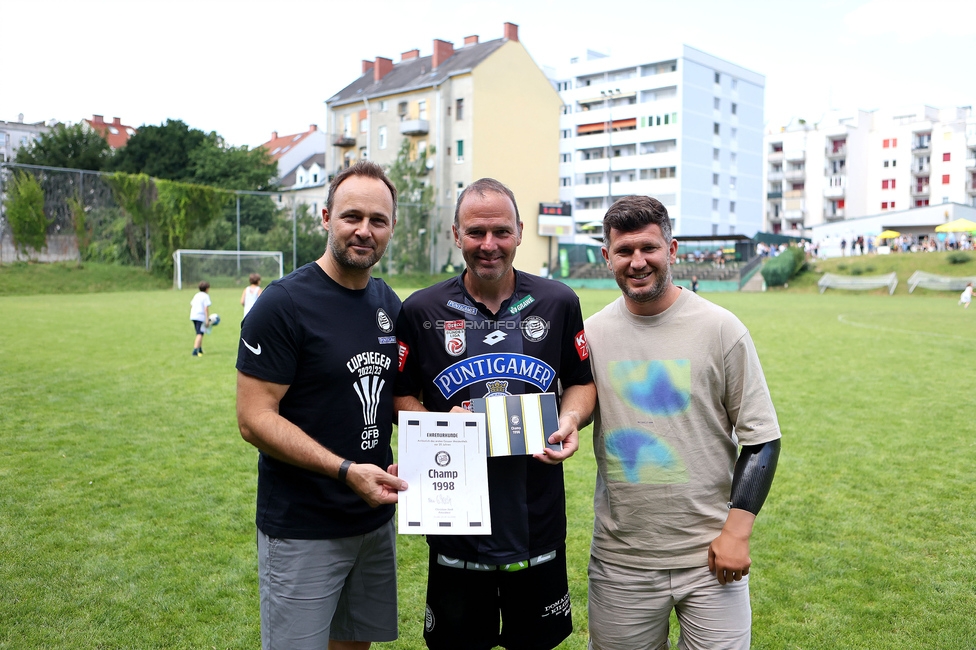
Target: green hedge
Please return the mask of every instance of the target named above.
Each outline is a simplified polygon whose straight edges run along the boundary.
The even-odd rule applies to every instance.
[[[804,250],[796,246],[790,246],[776,257],[772,258],[763,265],[761,272],[767,286],[781,286],[785,284],[804,266],[806,259]]]

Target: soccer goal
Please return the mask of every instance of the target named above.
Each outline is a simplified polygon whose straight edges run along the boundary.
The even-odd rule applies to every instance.
[[[204,279],[216,288],[225,288],[247,286],[250,273],[257,273],[262,276],[262,281],[281,278],[283,274],[283,255],[281,251],[240,251],[179,249],[173,253],[174,265],[174,289],[181,289],[185,286],[194,288]]]
[[[911,294],[916,287],[920,286],[926,289],[937,290],[960,291],[964,290],[969,282],[976,284],[976,276],[966,276],[962,277],[952,276],[944,276],[916,270],[908,280],[908,290]]]
[[[844,276],[825,273],[818,282],[818,287],[822,295],[827,288],[847,290],[867,290],[885,287],[889,289],[889,295],[893,294],[898,284],[897,274],[893,272],[889,274],[872,276]]]

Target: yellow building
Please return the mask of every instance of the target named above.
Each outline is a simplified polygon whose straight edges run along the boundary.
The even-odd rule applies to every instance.
[[[509,186],[515,194],[524,226],[523,241],[517,252],[515,266],[536,274],[549,255],[549,237],[538,236],[539,203],[558,203],[559,119],[562,103],[558,93],[518,40],[518,25],[504,23],[504,37],[481,43],[478,36],[466,36],[463,47],[455,49],[453,43],[434,39],[432,56],[421,57],[418,48],[403,53],[398,64],[383,56],[363,63],[361,77],[327,100],[328,149],[326,167],[333,173],[363,157],[387,167],[394,162],[405,137],[410,143],[412,157],[425,150],[429,153],[427,180],[434,188],[435,208],[430,229],[434,235],[430,259],[431,269],[440,270],[449,260],[458,267],[464,265],[451,234],[456,199],[465,186],[478,179],[491,176]]]

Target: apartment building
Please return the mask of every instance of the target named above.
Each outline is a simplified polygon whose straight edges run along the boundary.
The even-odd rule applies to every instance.
[[[548,256],[549,239],[538,235],[539,204],[558,200],[559,115],[561,102],[553,86],[520,43],[517,24],[504,23],[502,37],[484,42],[476,35],[465,37],[461,48],[451,42],[435,38],[430,56],[421,56],[419,48],[403,52],[398,63],[382,56],[362,63],[361,76],[327,100],[328,147],[326,164],[331,174],[365,157],[387,167],[394,162],[404,139],[409,142],[412,157],[426,150],[429,170],[427,177],[435,192],[435,212],[431,225],[431,270],[439,270],[450,258],[455,265],[461,261],[451,233],[456,198],[467,185],[481,177],[493,177],[511,187],[516,197],[524,225],[523,240],[516,258],[516,267],[535,273]]]
[[[24,121],[24,114],[20,113],[16,121],[6,121],[0,120],[0,163],[14,161],[19,149],[29,147],[39,136],[48,132],[56,125],[57,121],[53,119],[46,123],[42,121],[32,123]]]
[[[920,106],[901,110],[856,111],[853,115],[830,110],[816,125],[798,120],[767,133],[765,139],[766,231],[799,235],[803,229],[826,223],[946,203],[976,205],[976,123],[970,107],[941,109]]]
[[[676,236],[753,234],[763,225],[763,132],[764,76],[686,45],[627,58],[607,56],[591,51],[555,71],[552,77],[563,101],[560,129],[559,164],[560,200],[571,204],[577,233],[600,233],[604,214],[614,200],[632,193],[657,197],[667,207]]]

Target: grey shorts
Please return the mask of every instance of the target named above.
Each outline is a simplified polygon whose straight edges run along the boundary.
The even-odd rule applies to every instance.
[[[589,567],[589,625],[591,650],[632,650],[636,648],[655,650],[668,648],[669,619],[672,609],[676,613],[680,626],[679,648],[683,650],[749,650],[751,638],[751,608],[749,598],[748,577],[722,586],[706,567],[669,570],[651,570],[605,563],[591,555]]]
[[[260,597],[262,649],[327,650],[329,640],[373,642],[391,641],[397,639],[397,602],[395,529],[392,519],[378,529],[364,535],[329,540],[303,540],[272,538],[257,530]]]

